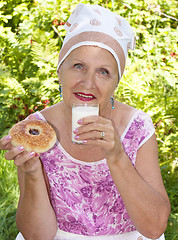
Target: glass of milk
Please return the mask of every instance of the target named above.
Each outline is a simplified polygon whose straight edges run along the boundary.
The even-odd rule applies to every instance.
[[[72,142],[77,143],[83,144],[82,143],[82,141],[78,141],[73,137],[75,137],[75,133],[74,135],[73,131],[80,126],[77,122],[78,120],[88,116],[95,115],[99,115],[99,104],[83,103],[73,103],[72,106]]]

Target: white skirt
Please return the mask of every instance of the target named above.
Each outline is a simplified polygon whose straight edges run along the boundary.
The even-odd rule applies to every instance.
[[[129,232],[130,233],[125,233],[117,235],[112,235],[88,236],[80,235],[67,232],[63,231],[59,229],[58,229],[57,233],[54,239],[55,240],[152,240],[148,238],[147,238],[142,235],[137,231]],[[20,232],[16,238],[16,240],[25,240],[22,235]],[[164,235],[164,233],[160,238],[156,239],[159,240],[165,240]]]

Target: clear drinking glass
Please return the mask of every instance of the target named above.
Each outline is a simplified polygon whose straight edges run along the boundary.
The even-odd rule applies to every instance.
[[[83,103],[73,103],[72,106],[72,142],[77,143],[78,143],[82,144],[82,141],[78,141],[74,138],[75,134],[74,135],[73,131],[80,126],[77,122],[80,119],[88,116],[95,115],[99,115],[99,104]]]

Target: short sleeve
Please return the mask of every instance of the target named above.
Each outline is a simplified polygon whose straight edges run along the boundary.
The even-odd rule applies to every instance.
[[[121,141],[123,145],[125,151],[128,156],[134,165],[135,165],[135,161],[138,149],[154,134],[155,130],[151,117],[147,114],[140,110],[133,116],[133,117],[130,121],[126,129],[126,131],[124,131],[124,135],[121,137]]]
[[[138,150],[151,136],[155,133],[155,129],[151,118],[148,114],[144,113],[142,116],[142,121],[145,123],[143,123],[144,125],[142,129],[143,135],[141,134],[139,141],[139,143]]]

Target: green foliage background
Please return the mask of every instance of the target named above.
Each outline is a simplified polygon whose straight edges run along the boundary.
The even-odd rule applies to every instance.
[[[135,51],[129,53],[125,73],[114,96],[119,100],[135,107],[149,113],[152,118],[155,125],[159,148],[160,167],[164,182],[167,191],[171,202],[172,210],[165,235],[167,240],[176,240],[178,236],[178,226],[177,221],[178,217],[177,204],[177,135],[176,131],[177,127],[177,115],[178,111],[177,94],[177,71],[178,67],[177,60],[177,18],[176,14],[177,2],[173,0],[124,0],[114,0],[110,1],[98,0],[83,1],[71,0],[66,1],[58,0],[0,0],[0,137],[6,135],[13,124],[23,119],[32,112],[42,109],[60,101],[56,71],[58,55],[60,50],[65,33],[63,25],[75,7],[79,2],[102,5],[118,13],[129,21],[135,32],[136,38],[136,47]],[[0,152],[0,240],[13,240],[18,232],[15,223],[15,214],[19,195],[17,179],[15,166],[4,159],[4,152]]]

